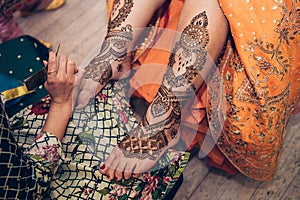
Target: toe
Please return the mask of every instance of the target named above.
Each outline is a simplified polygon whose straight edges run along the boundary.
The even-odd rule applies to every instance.
[[[129,164],[128,162],[124,170],[124,178],[127,179],[131,178],[132,177],[132,173],[135,166],[131,161]]]
[[[153,165],[153,162],[147,159],[139,162],[138,162],[136,166],[133,170],[133,174],[139,174],[137,175],[144,173],[144,172],[148,172]]]
[[[141,165],[143,164],[139,163],[135,166],[135,167],[132,172],[134,174],[138,174],[143,173],[143,169],[142,171],[143,167]]]
[[[106,174],[107,170],[108,172],[108,166],[107,168],[105,164],[103,164],[99,169],[100,173],[102,174]]]
[[[143,173],[133,173],[133,177],[136,178],[140,177],[142,174]]]
[[[104,174],[106,174],[108,179],[111,180],[113,180],[115,177],[115,172],[117,168],[119,163],[118,159],[113,159],[116,157],[111,154],[107,160],[105,162],[106,167],[105,168],[106,173]]]
[[[107,174],[107,173],[109,170],[109,168],[113,167],[113,162],[116,160],[114,154],[111,154],[105,161],[105,163],[101,166],[99,170],[101,172],[99,173],[106,174]]]
[[[115,177],[115,169],[111,167],[108,167],[108,169],[106,173],[106,175],[109,180],[113,180]]]
[[[120,180],[123,178],[123,171],[125,167],[126,166],[122,163],[119,163],[119,164],[116,170],[115,171],[115,180],[119,181]]]

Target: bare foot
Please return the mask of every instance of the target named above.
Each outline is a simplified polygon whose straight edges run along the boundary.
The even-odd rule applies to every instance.
[[[83,79],[83,81],[82,81],[76,104],[76,109],[80,109],[86,106],[91,98],[93,98],[102,88],[99,83],[91,79]]]
[[[100,53],[91,60],[89,64],[85,68],[86,73],[85,75],[85,79],[80,89],[76,108],[81,108],[85,106],[89,101],[93,97],[106,85],[108,81],[113,80],[118,80],[126,77],[129,75],[131,67],[131,60],[132,60],[130,52],[128,52],[128,44],[132,41],[133,35],[132,26],[128,25],[120,30],[115,30],[107,34],[106,38],[103,43]]]
[[[173,138],[169,138],[162,132],[161,132],[151,137],[146,137],[140,138],[130,135],[123,139],[118,146],[114,147],[110,155],[106,160],[104,164],[100,169],[100,172],[107,175],[108,179],[113,180],[129,179],[131,177],[138,177],[143,173],[149,171],[159,160],[166,151],[170,148],[177,144],[179,140],[179,135]]]
[[[105,75],[106,78],[102,78],[102,81],[96,81],[86,75],[85,79],[81,82],[81,87],[80,87],[76,104],[76,109],[80,109],[86,106],[90,100],[92,98],[99,93],[109,80],[117,80],[127,78],[130,74],[130,72],[131,58],[127,57],[122,63],[118,62],[113,62],[111,65],[111,75]],[[105,71],[101,73],[105,74],[105,72]]]

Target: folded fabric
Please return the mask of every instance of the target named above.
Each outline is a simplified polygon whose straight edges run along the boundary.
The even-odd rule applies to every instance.
[[[37,101],[47,94],[47,93],[43,86],[40,86],[33,91],[29,92],[27,90],[23,83],[24,79],[32,75],[44,66],[42,60],[48,60],[48,48],[41,43],[36,39],[28,35],[24,35],[5,42],[0,45],[0,74],[1,72],[0,83],[1,81],[0,91],[6,100],[6,110],[9,117],[13,115],[22,109],[31,104]],[[12,91],[7,91],[5,94],[4,90],[12,89]]]
[[[19,81],[11,76],[1,73],[0,74],[0,82],[2,83],[0,86],[0,93],[4,96],[5,102],[5,108],[8,109],[20,102],[21,100],[28,92],[26,88],[22,83],[23,82]]]

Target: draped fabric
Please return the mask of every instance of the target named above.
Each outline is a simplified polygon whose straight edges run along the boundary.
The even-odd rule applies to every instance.
[[[183,108],[181,132],[181,139],[187,143],[188,150],[195,147],[201,148],[208,155],[211,165],[222,169],[232,174],[238,171],[252,178],[259,180],[269,180],[273,177],[280,154],[288,121],[295,103],[299,99],[300,87],[300,60],[297,55],[299,55],[299,1],[291,0],[284,1],[280,0],[254,1],[246,0],[240,1],[218,0],[230,27],[230,32],[228,36],[228,41],[218,64],[218,69],[210,82],[204,83],[197,93],[197,101],[191,101]],[[136,95],[151,102],[156,94],[159,87],[168,62],[170,52],[165,52],[160,49],[150,48],[161,42],[165,43],[171,41],[169,31],[159,32],[156,28],[163,28],[175,31],[184,2],[184,0],[172,0],[158,12],[158,19],[152,27],[153,31],[142,46],[136,51],[136,58],[133,66],[136,72],[130,81],[132,89]],[[108,15],[113,4],[113,0],[108,2]],[[159,67],[150,67],[154,63],[160,63]],[[216,76],[218,81],[214,82]],[[151,41],[151,45],[146,45]]]
[[[6,114],[1,101],[0,114],[0,146],[0,195],[0,199],[33,199],[37,197],[43,199],[162,199],[170,195],[174,195],[173,188],[177,186],[177,182],[188,161],[190,154],[184,151],[168,150],[154,170],[144,173],[140,177],[122,181],[110,180],[99,172],[99,168],[115,146],[138,124],[125,96],[124,89],[128,87],[127,83],[108,83],[97,96],[89,102],[87,106],[79,110],[75,110],[69,122],[61,144],[54,135],[46,133],[42,136],[40,133],[45,122],[51,101],[50,96],[46,96],[36,103],[27,107],[11,117],[9,121],[11,126],[9,127]]]
[[[0,129],[0,142],[1,146],[0,155],[0,165],[1,169],[0,174],[0,192],[1,194],[0,199],[33,199],[40,198],[50,185],[52,176],[57,169],[61,162],[62,150],[60,141],[55,136],[50,133],[42,133],[38,135],[26,149],[21,149],[18,145],[11,130],[2,100],[0,100],[0,120],[1,124]]]
[[[239,171],[248,176],[260,180],[270,180],[274,175],[280,154],[288,122],[295,104],[298,100],[300,89],[299,75],[300,71],[299,46],[299,30],[300,26],[299,17],[299,1],[281,1],[277,0],[260,2],[256,1],[226,1],[219,1],[230,26],[231,32],[230,42],[220,64],[221,76],[223,87],[222,95],[223,99],[220,103],[225,110],[220,110],[219,114],[224,120],[223,131],[217,141],[218,148]],[[210,112],[216,109],[210,106]],[[212,124],[218,123],[212,119]]]

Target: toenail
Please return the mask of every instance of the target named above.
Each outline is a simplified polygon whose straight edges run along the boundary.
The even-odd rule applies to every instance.
[[[100,167],[101,170],[105,169],[105,164]]]

